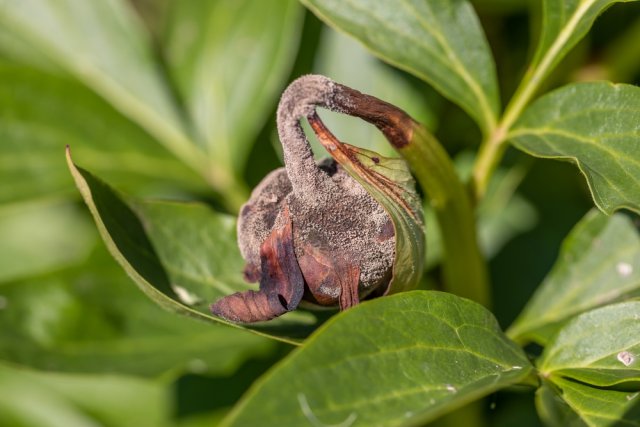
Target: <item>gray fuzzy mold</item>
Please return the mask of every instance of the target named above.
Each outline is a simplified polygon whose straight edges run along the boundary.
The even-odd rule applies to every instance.
[[[250,199],[242,208],[238,224],[238,238],[241,252],[247,263],[247,277],[257,281],[260,270],[260,247],[278,221],[285,205],[289,207],[292,222],[295,252],[297,257],[303,256],[301,248],[309,245],[331,251],[338,256],[343,256],[360,266],[360,296],[364,297],[371,291],[390,281],[395,252],[395,239],[391,218],[357,181],[331,159],[327,159],[318,164],[314,160],[312,150],[299,122],[313,113],[318,106],[338,111],[333,100],[339,95],[339,86],[324,76],[310,75],[300,78],[292,83],[282,95],[277,114],[279,138],[283,146],[285,166],[270,173],[254,190]]]

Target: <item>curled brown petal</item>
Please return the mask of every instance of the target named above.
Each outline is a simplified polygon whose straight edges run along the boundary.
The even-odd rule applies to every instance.
[[[247,291],[230,295],[219,300],[211,306],[211,311],[215,314],[234,322],[249,323],[269,320],[297,308],[304,293],[304,279],[296,258],[293,245],[292,224],[288,208],[285,204],[282,214],[282,226],[274,228],[261,247],[260,253],[261,259],[261,268],[260,287],[259,291]]]
[[[360,268],[347,253],[325,250],[306,244],[302,249],[303,255],[298,257],[299,264],[306,282],[310,299],[323,306],[339,305],[341,310],[346,309],[359,303],[359,284]]]

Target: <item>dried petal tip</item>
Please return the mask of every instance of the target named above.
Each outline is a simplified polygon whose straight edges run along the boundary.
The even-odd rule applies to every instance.
[[[408,288],[416,282],[424,255],[421,204],[415,192],[414,182],[403,160],[385,158],[377,154],[343,144],[325,128],[314,109],[319,106],[364,118],[382,129],[390,140],[409,137],[407,123],[413,123],[405,113],[389,104],[340,85],[322,76],[305,76],[292,83],[283,95],[278,108],[278,130],[284,153],[285,167],[272,172],[254,190],[249,201],[242,207],[238,223],[238,239],[241,252],[246,261],[245,278],[251,281],[259,280],[261,289],[227,296],[211,306],[213,313],[232,321],[245,323],[268,320],[296,308],[301,300],[323,306],[338,306],[345,309],[357,304],[361,299],[390,293],[393,282]],[[300,123],[301,118],[307,118],[323,144],[333,157],[317,164]]]

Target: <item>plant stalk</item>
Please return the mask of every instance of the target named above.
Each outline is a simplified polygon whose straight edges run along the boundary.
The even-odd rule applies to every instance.
[[[458,177],[450,158],[442,146],[422,125],[415,123],[414,131],[409,143],[397,149],[408,162],[434,209],[441,230],[443,246],[443,272],[446,291],[471,299],[487,307],[490,306],[491,301],[486,264],[479,248],[473,207],[465,187]]]
[[[567,22],[547,51],[538,61],[534,61],[529,67],[515,93],[506,108],[501,120],[493,132],[492,131],[481,145],[473,173],[473,191],[475,199],[479,200],[484,196],[489,180],[495,169],[500,162],[506,150],[507,136],[512,126],[516,122],[535,94],[544,80],[549,74],[553,68],[554,62],[562,53],[562,49],[569,40],[573,30],[588,11],[591,5],[589,2],[583,2]]]
[[[506,108],[503,116],[495,130],[484,140],[480,147],[474,168],[473,175],[473,192],[475,200],[480,200],[484,197],[490,178],[502,159],[507,148],[507,140],[508,133],[515,122],[520,116],[540,85],[542,79],[539,68],[527,73],[520,86]]]

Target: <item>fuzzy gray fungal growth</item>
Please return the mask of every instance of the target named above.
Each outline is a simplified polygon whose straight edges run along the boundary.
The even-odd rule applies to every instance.
[[[226,297],[212,306],[213,312],[233,321],[248,322],[267,320],[295,308],[289,300],[298,300],[301,294],[306,301],[325,306],[339,305],[344,310],[372,293],[383,295],[391,278],[395,252],[395,237],[393,225],[387,212],[368,194],[366,190],[331,158],[316,164],[308,141],[299,121],[315,114],[317,106],[344,113],[354,108],[342,94],[345,88],[322,76],[308,75],[293,82],[285,91],[280,101],[277,116],[279,137],[283,147],[285,167],[273,171],[255,188],[249,201],[242,207],[238,223],[238,240],[241,252],[246,262],[245,278],[250,281],[260,281],[260,292],[251,291]],[[275,276],[283,278],[284,283],[272,284]],[[284,254],[295,254],[294,262],[287,258]],[[302,286],[297,278],[300,272],[304,280]],[[301,285],[305,290],[295,290]],[[290,228],[292,237],[287,237]]]

